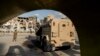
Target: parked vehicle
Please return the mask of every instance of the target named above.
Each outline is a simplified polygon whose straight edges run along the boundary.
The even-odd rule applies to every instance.
[[[75,37],[76,31],[75,33],[75,28],[71,20],[67,18],[57,19],[54,18],[49,16],[50,17],[45,18],[44,20],[44,24],[42,25],[41,26],[37,32],[36,35],[38,36],[37,39],[39,41],[40,45],[43,49],[45,51],[53,51],[58,47],[66,46],[70,46],[72,49],[75,44]]]

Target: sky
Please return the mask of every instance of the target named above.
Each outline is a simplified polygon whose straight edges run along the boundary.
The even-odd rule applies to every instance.
[[[68,17],[63,14],[63,13],[53,10],[41,9],[43,10],[35,10],[28,12],[25,13],[18,16],[19,17],[28,17],[33,16],[37,16],[37,19],[42,19],[47,16],[50,15],[55,15],[53,16],[57,18],[61,18]]]

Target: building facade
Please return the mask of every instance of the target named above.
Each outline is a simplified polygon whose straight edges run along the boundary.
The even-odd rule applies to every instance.
[[[37,17],[33,16],[34,17],[16,17],[11,20],[10,20],[4,24],[0,26],[0,31],[3,31],[6,32],[4,31],[8,32],[6,31],[10,32],[14,32],[12,31],[17,30],[19,32],[26,32],[35,31],[37,21]]]

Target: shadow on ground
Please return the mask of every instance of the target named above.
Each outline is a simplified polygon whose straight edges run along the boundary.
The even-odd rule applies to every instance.
[[[68,49],[69,47],[62,47],[58,49],[56,51],[53,51],[53,52],[43,52],[42,49],[37,47],[35,44],[36,42],[35,41],[36,41],[35,36],[31,36],[29,35],[28,37],[26,37],[27,40],[26,41],[24,41],[24,43],[22,44],[24,47],[28,48],[28,50],[26,50],[22,46],[16,45],[15,46],[10,46],[7,53],[6,56],[61,56],[59,55],[60,52],[59,51],[63,52],[64,53],[70,56],[76,56],[75,54],[80,54],[81,53],[75,50],[80,50],[80,46],[77,45],[75,45],[74,50],[73,49]],[[63,56],[66,56],[66,55],[63,55]],[[1,47],[0,48],[1,48]],[[1,49],[0,49],[1,50]],[[1,53],[1,52],[0,52]]]
[[[80,54],[80,52],[70,49],[71,50],[64,50],[62,51],[70,56],[77,56],[74,54]]]
[[[31,49],[35,47],[33,46],[35,46],[33,42],[36,40],[36,36],[34,36],[28,35],[30,36],[26,37],[27,40],[23,42],[23,44],[22,45]]]
[[[0,56],[4,53],[3,52],[5,44],[4,43],[0,43]]]
[[[8,54],[7,52],[6,56],[16,56],[18,55],[21,56],[19,55],[24,56],[26,55],[24,50],[21,46],[15,45],[17,46],[13,46],[9,47]]]

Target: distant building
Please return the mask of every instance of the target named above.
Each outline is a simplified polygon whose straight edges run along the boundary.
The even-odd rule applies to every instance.
[[[56,19],[53,15],[49,15],[47,16],[42,20],[41,21],[42,25],[45,24],[49,23],[50,22],[53,20],[51,19]],[[48,22],[48,21],[49,21],[49,22]]]
[[[8,31],[12,32],[16,29],[20,32],[29,32],[31,30],[32,31],[36,31],[34,30],[36,27],[37,19],[38,18],[34,16],[32,17],[16,17],[11,20],[10,20],[4,24],[3,25],[2,24],[0,28],[2,32],[2,29],[4,31]]]

